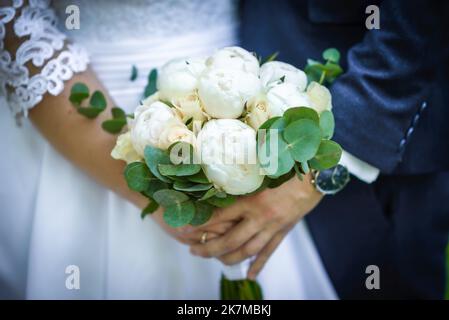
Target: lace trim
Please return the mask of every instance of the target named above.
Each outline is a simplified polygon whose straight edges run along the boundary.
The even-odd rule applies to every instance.
[[[36,105],[43,99],[43,95],[47,92],[55,96],[61,93],[65,87],[63,82],[73,77],[74,73],[85,71],[89,60],[85,50],[74,44],[69,45],[62,51],[66,37],[57,28],[57,19],[55,13],[49,6],[50,0],[28,0],[28,6],[23,7],[23,0],[13,0],[12,6],[0,8],[0,96],[4,96],[11,110],[18,119],[28,114],[28,110]],[[27,37],[17,50],[13,61],[10,53],[4,47],[5,25],[14,20],[13,30],[17,37]],[[40,73],[30,77],[29,72],[25,64],[30,62],[37,67],[42,67]],[[51,59],[57,51],[61,51],[56,58]],[[15,17],[20,8],[21,16]]]

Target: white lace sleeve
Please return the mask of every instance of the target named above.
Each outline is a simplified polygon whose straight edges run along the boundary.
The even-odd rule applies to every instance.
[[[64,87],[64,81],[70,79],[76,73],[86,70],[88,62],[88,57],[85,51],[75,44],[65,44],[66,36],[57,29],[57,19],[54,11],[50,6],[50,0],[11,0],[10,6],[0,6],[0,104],[7,104],[17,119],[27,116],[28,110],[40,102],[46,92],[55,96],[62,92]],[[5,45],[6,29],[9,22],[11,27],[9,32],[14,32],[14,36],[21,40],[16,52],[9,52]],[[35,65],[39,72],[31,75],[27,65]]]

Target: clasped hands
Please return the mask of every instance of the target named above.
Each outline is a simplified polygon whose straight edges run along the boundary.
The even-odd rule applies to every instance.
[[[250,257],[255,257],[251,264],[247,277],[254,280],[269,258],[295,224],[314,208],[323,197],[312,185],[310,175],[306,175],[302,181],[295,177],[277,188],[269,189],[251,196],[239,197],[235,204],[226,208],[215,210],[213,216],[206,224],[199,227],[184,227],[168,231],[178,240],[189,245],[192,254],[206,258],[214,257],[227,265],[232,265],[240,262]],[[207,240],[204,244],[204,236],[207,231]]]

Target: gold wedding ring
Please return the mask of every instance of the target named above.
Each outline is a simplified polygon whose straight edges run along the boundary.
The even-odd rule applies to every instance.
[[[201,244],[205,244],[207,242],[207,238],[208,232],[206,231],[207,232],[203,232],[203,234],[201,236],[200,242]]]

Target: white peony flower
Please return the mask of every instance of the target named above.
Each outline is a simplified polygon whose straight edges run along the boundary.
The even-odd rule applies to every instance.
[[[146,98],[142,101],[142,105],[141,104],[138,108],[142,106],[146,107],[150,106],[152,103],[160,100],[159,93],[157,90],[156,92]]]
[[[204,60],[202,59],[177,58],[170,61],[161,67],[158,73],[157,84],[160,99],[174,103],[176,99],[184,98],[194,93],[197,87],[199,77],[205,68]]]
[[[283,62],[277,61],[272,61],[263,64],[260,69],[260,78],[262,83],[265,87],[269,87],[281,83],[282,79],[284,83],[289,83],[293,84],[297,87],[299,91],[305,91],[307,84],[307,77],[305,73],[301,70],[289,64]]]
[[[209,115],[215,118],[238,118],[242,114],[246,102],[250,99],[258,94],[261,90],[261,84],[259,78],[253,74],[239,70],[227,69],[218,69],[212,68],[205,71],[199,80],[198,94],[205,110]]]
[[[217,68],[233,69],[251,73],[257,76],[259,75],[259,63],[256,57],[251,53],[244,49],[240,47],[235,46],[233,47],[226,47],[217,51],[210,57],[206,60],[206,64],[208,67]]]
[[[290,108],[294,107],[298,107],[302,106],[311,107],[311,102],[308,96],[305,92],[300,91],[296,86],[290,83],[283,83],[273,87],[268,90],[267,95],[268,110],[270,117],[277,116],[282,116],[284,112]]]
[[[255,130],[239,120],[231,119],[220,119],[207,122],[198,135],[197,140],[197,152],[200,157],[203,169],[209,180],[214,183],[215,187],[228,193],[234,195],[240,195],[252,192],[259,188],[263,181],[264,177],[260,172],[260,167],[257,161],[256,142],[256,134]]]
[[[268,104],[265,95],[260,95],[255,97],[248,102],[247,108],[248,112],[245,118],[245,122],[249,125],[256,130],[266,121],[271,117],[268,111]]]
[[[319,114],[323,111],[332,109],[332,99],[330,91],[325,87],[316,82],[311,82],[307,89],[307,94],[311,103],[311,107],[315,109]]]
[[[119,160],[122,160],[129,164],[130,163],[138,161],[142,161],[142,157],[137,153],[132,144],[131,139],[131,135],[129,131],[125,133],[120,135],[119,135],[117,139],[116,144],[111,153],[112,158]]]
[[[162,149],[167,149],[171,143],[185,139],[189,140],[187,130],[193,135],[176,115],[175,111],[164,103],[158,101],[135,112],[135,118],[130,128],[132,143],[136,151],[140,156],[144,157],[144,148],[148,145]],[[181,133],[181,127],[184,131]]]

